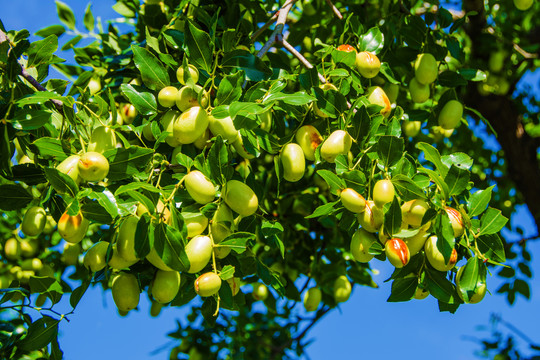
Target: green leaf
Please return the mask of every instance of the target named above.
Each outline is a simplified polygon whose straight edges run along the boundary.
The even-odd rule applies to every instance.
[[[416,290],[418,283],[418,279],[415,277],[407,277],[405,278],[399,278],[394,280],[392,284],[391,293],[390,297],[386,300],[389,302],[398,302],[409,301],[415,296]]]
[[[91,282],[90,280],[85,280],[81,285],[75,289],[73,291],[70,297],[70,305],[75,309],[78,304],[87,290]]]
[[[471,218],[480,215],[488,207],[491,197],[492,191],[495,186],[494,185],[484,190],[479,190],[472,194],[469,199],[467,205],[468,210],[468,214]]]
[[[63,194],[65,193],[73,197],[78,193],[79,189],[77,185],[72,178],[65,174],[54,168],[44,168],[45,175],[48,180],[53,188],[59,193]]]
[[[319,217],[330,214],[335,210],[335,206],[339,203],[340,203],[340,200],[337,201],[328,203],[320,206],[316,208],[314,212],[310,215],[305,217],[306,219]]]
[[[404,139],[392,136],[385,135],[380,137],[377,144],[377,153],[383,165],[387,168],[391,167],[399,161],[403,155],[404,149]]]
[[[33,145],[37,147],[40,156],[46,158],[52,158],[58,161],[62,161],[72,154],[76,152],[69,143],[68,141],[61,141],[57,139],[48,137],[43,137],[36,140]]]
[[[62,46],[61,50],[64,51],[74,48],[83,38],[82,35],[77,35],[71,39]]]
[[[399,174],[392,177],[391,181],[402,200],[406,201],[418,199],[427,199],[427,197],[423,190],[416,184],[413,180],[406,176],[401,174]]]
[[[376,53],[377,55],[384,46],[384,36],[378,27],[374,27],[370,29],[369,28],[368,32],[363,35],[359,37],[359,51],[365,51]]]
[[[7,211],[21,209],[25,207],[33,200],[33,196],[26,191],[25,189],[18,185],[9,184],[0,185],[0,209]]]
[[[480,220],[480,229],[477,235],[484,235],[495,234],[499,232],[506,224],[508,220],[507,218],[503,216],[500,210],[492,208],[488,208],[486,212],[483,215]]]
[[[225,281],[234,277],[235,270],[234,266],[230,265],[225,265],[221,270],[219,275],[222,280],[226,280]]]
[[[109,160],[109,172],[107,176],[108,179],[114,181],[129,178],[140,171],[144,170],[147,164],[151,161],[154,151],[151,149],[134,146],[129,147],[131,148],[122,148],[109,150],[104,153],[104,156]]]
[[[106,210],[113,219],[119,215],[119,211],[117,205],[110,199],[112,198],[116,201],[113,195],[107,189],[102,192],[92,191],[86,196],[91,199],[97,200],[100,205]]]
[[[440,160],[449,168],[453,165],[454,165],[459,168],[465,170],[469,170],[473,164],[473,159],[468,155],[464,153],[458,152],[455,153],[447,155],[443,155]]]
[[[346,182],[346,187],[348,187],[352,188],[358,192],[361,193],[363,192],[366,186],[366,178],[363,172],[362,172],[358,170],[350,170],[352,171],[343,172],[341,175],[342,179]]]
[[[88,202],[82,205],[80,209],[84,217],[91,221],[93,221],[102,224],[110,224],[113,222],[113,218],[107,211],[103,206],[96,201],[91,201],[93,202]]]
[[[40,91],[23,97],[18,99],[14,102],[20,106],[36,104],[43,104],[52,99],[61,101],[66,102],[66,98],[57,94],[53,92],[47,91]]]
[[[44,110],[25,109],[21,109],[16,112],[12,120],[14,121],[13,126],[17,129],[26,131],[38,129],[51,122],[52,112]]]
[[[445,166],[441,159],[439,151],[431,145],[427,143],[420,142],[416,144],[416,148],[424,152],[424,156],[426,160],[434,164],[437,170],[438,170],[442,177],[445,177],[448,171],[448,167]]]
[[[486,278],[487,270],[486,266],[482,260],[477,257],[471,257],[467,262],[460,271],[459,286],[456,290],[460,291],[461,295],[465,302],[468,302],[471,296],[472,296],[478,292],[478,288],[486,285]]]
[[[59,38],[64,32],[65,34],[65,30],[64,26],[60,25],[51,25],[36,32],[35,35],[44,38],[48,37],[50,35],[55,35]]]
[[[150,90],[159,90],[169,85],[170,83],[170,79],[166,69],[158,58],[148,50],[133,44],[131,48],[133,52],[135,65],[141,74],[142,81]]]
[[[115,192],[115,196],[126,193],[133,190],[138,190],[136,191],[144,190],[159,194],[161,194],[161,190],[160,190],[151,184],[144,182],[131,182],[131,183],[124,185],[120,186]]]
[[[256,238],[255,234],[250,233],[246,232],[236,232],[226,237],[223,241],[215,246],[222,247],[228,247],[238,253],[243,253],[247,249],[247,245],[248,241]]]
[[[462,76],[457,73],[453,71],[448,70],[443,72],[438,76],[438,80],[441,86],[452,88],[451,87],[465,86],[468,82]]]
[[[92,31],[93,31],[95,24],[95,20],[91,10],[91,3],[89,3],[86,8],[84,17],[83,22],[86,29],[91,32]]]
[[[159,223],[154,230],[154,248],[159,256],[166,265],[177,271],[187,271],[190,266],[189,260],[185,252],[181,233],[172,227],[164,223]]]
[[[431,180],[437,185],[441,192],[441,193],[445,200],[448,200],[449,196],[449,190],[447,185],[438,173],[432,170],[421,167],[422,168],[418,168],[419,173],[424,173],[428,175]]]
[[[333,194],[337,194],[342,190],[346,188],[346,186],[345,182],[334,173],[332,171],[326,170],[318,170],[317,173],[320,176],[326,181],[330,188],[331,193]]]
[[[70,7],[66,4],[62,2],[57,0],[56,3],[57,10],[58,16],[61,22],[63,22],[69,29],[74,30],[76,22],[75,17]]]
[[[150,251],[153,246],[154,230],[150,217],[147,215],[141,217],[138,222],[135,234],[135,251],[137,255],[141,259],[146,257]]]
[[[431,295],[432,295],[439,300],[445,303],[452,304],[458,301],[457,296],[455,289],[453,285],[446,277],[446,273],[433,270],[427,268],[425,274],[426,272],[426,281],[427,287]]]
[[[272,74],[271,70],[261,59],[247,51],[243,50],[235,50],[225,54],[221,62],[221,67],[227,71],[237,71],[242,70],[245,72],[247,80],[254,81],[260,81],[268,79]]]
[[[226,180],[225,176],[223,174],[223,170],[225,170],[229,165],[228,153],[227,148],[222,139],[221,135],[218,135],[208,154],[208,159],[210,170],[210,178],[216,183],[220,185],[224,185]]]
[[[444,180],[447,185],[449,189],[449,195],[458,195],[466,189],[468,185],[470,177],[470,174],[468,170],[464,170],[453,165],[452,165],[449,170]]]
[[[36,67],[43,64],[48,64],[51,57],[58,48],[58,39],[56,35],[50,35],[44,39],[34,42],[30,47],[27,52],[28,56],[28,60],[27,67]]]
[[[157,113],[157,103],[155,97],[152,93],[148,92],[138,92],[132,85],[128,84],[122,84],[120,87],[121,92],[127,97],[129,101],[137,110],[137,111],[143,115],[153,115]]]
[[[268,104],[274,101],[282,101],[287,104],[295,106],[299,106],[308,104],[316,100],[316,98],[310,95],[305,92],[298,92],[290,94],[279,92],[277,93],[273,93],[263,99],[263,104]]]
[[[212,65],[214,44],[210,38],[209,34],[197,28],[192,22],[188,20],[185,29],[185,42],[189,51],[190,58],[190,62],[196,66],[203,69],[208,73],[212,73]]]
[[[402,223],[402,215],[401,208],[399,202],[395,196],[393,201],[388,210],[384,215],[384,230],[385,234],[392,236],[400,231]]]
[[[434,223],[434,231],[437,236],[437,240],[436,244],[438,249],[443,255],[446,264],[448,263],[455,245],[454,233],[450,219],[445,211],[437,213]]]
[[[261,227],[261,231],[262,233],[265,237],[266,238],[270,237],[274,235],[280,235],[283,233],[284,229],[282,225],[278,222],[272,222],[265,220],[264,220]]]
[[[33,351],[41,349],[45,347],[58,336],[58,324],[61,320],[56,320],[48,316],[44,316],[29,325],[25,338],[17,344],[20,349],[26,351]]]
[[[487,74],[481,70],[477,69],[471,69],[463,68],[458,70],[458,73],[465,79],[469,81],[480,82],[486,81],[487,79]]]
[[[239,100],[242,94],[242,85],[244,81],[245,75],[243,71],[239,71],[235,73],[230,75],[226,75],[221,81],[219,85],[216,97],[216,105],[226,105],[238,100]]]

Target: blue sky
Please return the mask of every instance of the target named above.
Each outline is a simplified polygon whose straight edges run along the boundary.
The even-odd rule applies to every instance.
[[[392,271],[391,265],[374,260],[371,265],[381,273],[374,278],[381,288],[355,287],[351,299],[321,321],[309,334],[316,341],[308,347],[308,356],[314,360],[362,358],[384,359],[388,358],[454,360],[474,358],[473,352],[480,348],[478,344],[465,338],[485,336],[489,333],[476,331],[476,327],[487,324],[491,313],[495,312],[540,343],[537,323],[540,316],[540,298],[536,296],[540,288],[537,281],[531,283],[533,298],[530,302],[519,296],[514,307],[509,307],[504,297],[498,295],[488,296],[478,305],[462,306],[456,314],[439,313],[436,300],[431,297],[425,300],[402,303],[387,303],[391,285],[383,282]],[[99,288],[88,292],[68,322],[62,322],[60,343],[67,360],[114,359],[168,359],[168,350],[152,356],[153,351],[163,347],[170,348],[173,344],[165,335],[176,328],[175,321],[185,313],[184,309],[166,308],[158,318],[149,318],[149,303],[145,294],[141,296],[140,309],[124,318],[118,316],[110,292],[104,294]],[[58,23],[54,0],[26,0],[22,1],[0,0],[0,18],[7,29],[28,29],[32,34],[40,28]],[[115,1],[100,0],[93,3],[93,13],[104,21],[117,16],[111,8]],[[511,220],[525,229],[525,237],[534,235],[532,218],[525,208],[520,208],[519,214]],[[66,0],[76,14],[78,25],[82,30],[82,19],[87,2]],[[498,277],[490,277],[488,281],[488,289],[494,292],[500,285]],[[540,243],[531,243],[529,248],[532,254],[540,253]],[[533,274],[540,272],[540,262],[533,259]],[[538,84],[538,73],[535,80],[531,80],[533,84]],[[68,58],[67,54],[60,57]]]

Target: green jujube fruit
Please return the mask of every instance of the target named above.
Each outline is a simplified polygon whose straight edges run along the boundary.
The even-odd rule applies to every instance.
[[[189,241],[185,247],[185,251],[187,256],[190,263],[190,267],[187,273],[196,273],[202,270],[209,262],[211,258],[213,249],[213,245],[211,237],[205,236],[200,235],[196,236]]]
[[[84,256],[83,261],[84,266],[92,272],[96,272],[103,269],[107,264],[106,258],[107,250],[109,246],[109,242],[105,241],[101,241],[96,243],[88,250]]]
[[[215,294],[220,290],[222,281],[220,277],[216,274],[212,272],[208,272],[199,276],[194,282],[194,286],[196,293],[202,297],[206,297],[211,296]]]
[[[80,184],[81,179],[79,175],[79,170],[78,165],[80,157],[79,155],[71,155],[61,162],[56,168],[59,171],[69,176],[76,184]]]
[[[346,209],[354,213],[360,213],[365,211],[366,202],[365,198],[353,189],[349,188],[345,188],[347,189],[342,190],[340,194],[340,198],[341,202]]]
[[[164,131],[168,133],[168,135],[165,139],[165,141],[169,146],[173,147],[177,147],[182,144],[175,138],[174,133],[174,124],[181,114],[179,111],[173,110],[169,110],[161,118],[160,122],[163,127]]]
[[[350,249],[351,252],[356,261],[364,263],[368,262],[373,259],[374,255],[369,254],[369,249],[374,242],[376,241],[375,237],[364,229],[360,228],[354,233],[351,240]]]
[[[151,293],[154,299],[159,303],[164,304],[168,303],[174,299],[178,293],[179,289],[180,289],[181,279],[180,273],[177,271],[169,271],[157,270],[152,284]]]
[[[289,143],[283,147],[280,156],[280,160],[282,164],[283,168],[283,178],[290,182],[296,182],[300,180],[303,176],[305,171],[305,158],[304,153],[302,149],[299,144],[293,143]]]
[[[100,153],[96,152],[87,152],[79,158],[78,166],[79,170],[79,176],[83,179],[87,181],[95,182],[102,181],[107,175],[109,171],[109,163],[107,159]]]
[[[231,211],[229,207],[225,203],[221,203],[215,213],[212,219],[211,228],[211,232],[214,243],[216,244],[220,242],[232,233],[231,227],[233,226],[234,219]]]
[[[460,124],[463,113],[463,105],[459,101],[455,100],[450,100],[445,104],[440,112],[438,119],[438,123],[441,128],[448,130],[454,129]]]
[[[21,226],[21,231],[27,236],[36,236],[40,234],[43,230],[47,221],[47,215],[45,211],[42,207],[37,206],[33,206],[28,209],[25,214],[22,221]]]
[[[120,312],[128,312],[134,309],[138,306],[140,295],[140,290],[139,286],[138,281],[135,275],[129,273],[121,272],[113,279],[112,291],[113,299],[117,307]]]
[[[348,300],[350,296],[352,290],[352,286],[348,279],[345,275],[344,275],[337,277],[334,282],[333,291],[334,298],[336,302],[344,302]]]
[[[91,136],[90,141],[87,147],[87,151],[92,152],[104,153],[106,151],[111,149],[115,149],[117,145],[117,141],[115,133],[113,129],[109,127],[105,126],[97,126],[93,131]]]
[[[352,144],[352,140],[349,134],[342,130],[336,130],[327,138],[321,146],[321,151],[320,149],[321,156],[324,160],[330,163],[334,163],[337,156],[340,155],[347,155],[350,149]]]
[[[437,62],[433,55],[428,53],[422,53],[424,54],[419,54],[416,60],[414,68],[415,68],[415,77],[417,81],[421,84],[428,85],[434,82],[438,75],[438,67]]]
[[[214,200],[216,195],[216,191],[214,186],[210,180],[201,172],[197,170],[192,171],[184,177],[184,184],[189,194],[193,200],[200,204],[206,204]]]
[[[429,99],[430,95],[430,90],[429,85],[425,85],[420,83],[415,79],[417,78],[412,78],[409,84],[409,89],[412,101],[416,103],[423,103]]]
[[[258,198],[251,188],[247,185],[237,180],[231,180],[226,183],[224,193],[222,194],[227,205],[234,211],[243,216],[249,216],[256,212],[258,208]]]
[[[209,121],[208,115],[204,109],[198,106],[195,106],[190,108],[175,119],[173,126],[173,133],[176,140],[181,144],[190,144],[197,140],[207,129]]]
[[[316,287],[314,287],[307,290],[304,295],[303,301],[304,307],[307,312],[311,312],[317,310],[321,301],[322,297],[322,293],[320,289]]]
[[[119,228],[118,236],[117,241],[117,248],[119,253],[121,257],[128,261],[135,261],[139,260],[136,253],[135,248],[135,236],[138,220],[138,218],[134,216],[128,216],[122,223]]]
[[[209,122],[208,126],[213,135],[218,136],[216,135],[221,135],[223,139],[231,143],[236,140],[238,135],[238,131],[235,127],[232,118],[228,116],[224,118],[216,118],[213,116],[209,116]]]

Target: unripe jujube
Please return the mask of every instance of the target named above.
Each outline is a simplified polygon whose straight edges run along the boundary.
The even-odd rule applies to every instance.
[[[197,68],[193,65],[189,64],[188,67],[188,71],[189,69],[190,76],[194,83],[197,83],[199,78],[199,73]],[[187,84],[186,83],[184,76],[185,71],[183,66],[181,66],[177,69],[176,76],[177,76],[177,80],[183,85]]]
[[[164,107],[169,108],[175,105],[177,96],[178,94],[178,90],[176,87],[172,86],[168,86],[163,88],[162,88],[158,94],[158,101],[160,105]]]
[[[104,153],[106,151],[111,149],[115,149],[117,145],[117,141],[115,133],[113,129],[109,127],[105,126],[97,126],[93,131],[91,136],[90,141],[87,147],[87,151],[92,152]]]
[[[283,168],[283,178],[290,182],[294,182],[298,181],[303,177],[305,170],[305,158],[304,153],[302,149],[299,144],[294,143],[290,143],[284,146],[280,154],[280,160],[282,164]]]
[[[211,237],[205,236],[200,236],[196,236],[189,241],[185,247],[185,251],[190,263],[190,267],[187,273],[196,273],[202,270],[209,262],[211,258],[212,254],[213,246]]]
[[[58,222],[58,231],[64,240],[71,243],[77,243],[81,241],[84,237],[88,229],[89,224],[88,220],[84,218],[81,212],[76,215],[72,216],[65,212],[60,218]]]
[[[438,121],[439,126],[443,129],[448,130],[455,129],[460,124],[463,113],[463,105],[459,101],[455,100],[450,100],[444,105],[439,114]]]
[[[438,239],[437,236],[430,236],[426,241],[424,246],[424,250],[426,257],[429,262],[436,270],[445,272],[453,268],[457,262],[457,252],[455,248],[452,249],[452,252],[448,262],[446,262],[442,253],[437,247],[437,243]]]
[[[189,194],[197,203],[202,204],[206,204],[210,202],[215,198],[216,192],[215,188],[211,181],[201,172],[197,170],[192,171],[184,177],[184,184]]]
[[[195,280],[194,285],[196,293],[202,297],[206,297],[211,296],[218,293],[221,287],[222,280],[219,276],[213,272],[208,272],[201,275]]]
[[[430,90],[429,85],[425,85],[420,83],[415,79],[417,78],[412,78],[409,84],[409,89],[412,101],[416,103],[423,103],[429,99],[430,95]]]
[[[252,297],[257,301],[261,300],[262,301],[266,300],[268,296],[268,289],[265,284],[259,283],[254,283],[253,286]]]
[[[157,270],[153,281],[151,287],[151,293],[154,299],[159,303],[163,304],[168,303],[173,300],[176,296],[180,288],[181,281],[181,277],[179,271],[169,271]]]
[[[373,200],[377,207],[381,208],[387,203],[392,202],[395,194],[395,190],[393,185],[390,180],[378,180],[373,189]]]
[[[107,250],[109,246],[109,242],[105,241],[101,241],[96,243],[88,250],[84,256],[83,261],[84,266],[92,272],[96,272],[102,270],[107,264],[106,258]]]
[[[454,233],[454,237],[457,238],[461,237],[464,233],[464,226],[463,219],[461,213],[457,210],[453,208],[449,207],[446,207],[445,210],[447,213],[449,217]]]
[[[118,236],[117,241],[117,248],[119,253],[121,257],[128,261],[136,261],[139,259],[135,251],[135,236],[138,220],[136,216],[130,216],[125,218],[119,228]]]
[[[339,303],[340,302],[344,302],[348,300],[350,296],[352,290],[352,286],[350,282],[346,276],[342,275],[337,278],[334,282],[333,289],[333,293],[335,301]]]
[[[342,130],[336,130],[327,138],[321,146],[321,151],[320,149],[321,156],[324,160],[330,163],[334,163],[337,156],[340,155],[347,155],[350,149],[352,144],[352,140],[350,135],[346,132]]]
[[[366,51],[363,51],[356,54],[356,66],[358,70],[362,76],[369,79],[375,77],[379,73],[381,64],[379,59],[376,55]]]
[[[304,295],[303,302],[306,311],[309,312],[315,311],[318,308],[322,298],[322,293],[320,289],[316,287],[314,287],[307,290]]]
[[[87,152],[79,158],[78,166],[79,170],[79,176],[83,179],[87,181],[96,182],[103,180],[107,175],[109,171],[109,163],[107,159],[100,153],[96,152]]]
[[[121,272],[113,279],[112,291],[113,299],[119,311],[124,312],[128,312],[136,308],[139,302],[140,294],[139,284],[137,278],[133,274]]]
[[[415,77],[417,81],[421,84],[428,85],[434,82],[438,75],[438,67],[437,62],[433,55],[428,53],[418,54],[414,67],[415,69]]]
[[[359,228],[353,235],[351,241],[350,250],[355,260],[362,263],[368,262],[373,259],[374,255],[369,254],[369,250],[372,244],[376,242],[376,240],[374,236],[363,228]]]
[[[377,86],[369,87],[366,95],[370,103],[381,106],[383,108],[379,111],[384,117],[388,117],[391,112],[391,103],[389,99],[383,89]]]
[[[237,180],[231,180],[226,183],[224,191],[222,195],[227,205],[234,211],[243,216],[249,216],[256,212],[258,205],[258,198],[251,188],[247,185]]]
[[[21,226],[21,231],[27,236],[36,236],[40,234],[43,230],[45,226],[47,219],[47,215],[45,211],[42,207],[37,206],[33,206],[28,209],[25,214],[22,221]]]
[[[299,144],[303,151],[306,159],[311,161],[315,161],[315,151],[318,146],[322,143],[323,139],[318,130],[314,127],[310,125],[304,125],[297,130],[295,136],[296,142]]]
[[[209,122],[209,118],[208,115],[204,109],[198,106],[195,106],[190,108],[173,121],[173,133],[176,140],[181,144],[191,144],[205,132]]]
[[[341,202],[346,209],[354,213],[360,213],[365,211],[366,202],[365,198],[353,189],[349,188],[345,188],[347,189],[342,190],[340,194],[340,198]]]

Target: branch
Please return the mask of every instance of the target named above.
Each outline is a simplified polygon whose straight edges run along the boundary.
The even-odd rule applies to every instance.
[[[268,40],[257,54],[258,57],[261,58],[265,55],[267,51],[271,48],[274,43],[281,43],[283,39],[283,33],[284,27],[287,17],[287,16],[293,5],[297,0],[287,0],[280,10],[277,11],[277,19],[275,28]]]
[[[32,77],[22,65],[17,61],[19,68],[20,75],[32,85],[36,90],[41,91],[47,91],[47,89],[40,84],[36,79]],[[61,101],[54,99],[49,100],[54,104],[59,113],[63,114],[63,104]],[[0,43],[3,43],[5,41],[9,41],[6,34],[0,29]]]
[[[283,39],[281,42],[282,46],[286,49],[297,58],[299,59],[306,68],[311,69],[313,68],[313,65],[301,54],[289,43],[288,44],[287,40]],[[323,84],[327,82],[326,81],[324,77],[324,76],[319,73],[318,74],[319,79]]]
[[[337,17],[341,20],[343,19],[343,17],[339,10],[337,8],[332,2],[331,0],[326,0],[326,3],[330,6]]]

